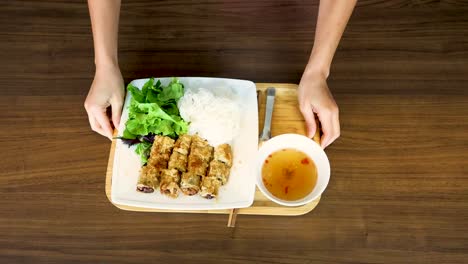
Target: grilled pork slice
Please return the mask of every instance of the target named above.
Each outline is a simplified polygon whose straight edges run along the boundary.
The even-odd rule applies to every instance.
[[[178,197],[180,188],[179,185],[180,178],[179,173],[176,169],[165,169],[161,171],[160,191],[162,195],[163,194],[166,195],[172,198],[176,198]]]
[[[174,147],[174,151],[187,156],[189,152],[192,140],[192,137],[189,135],[185,134],[180,136],[179,137],[175,143]]]
[[[187,172],[182,174],[182,176],[180,184],[181,189],[183,193],[190,196],[193,195],[197,194],[199,192],[200,188],[201,177],[197,175],[190,172]]]
[[[153,156],[152,154],[148,160],[147,165],[155,168],[157,177],[160,178],[160,175],[162,170],[167,168],[168,164],[169,156],[166,154],[154,154]]]
[[[217,146],[214,151],[214,160],[217,160],[224,163],[229,167],[233,166],[232,165],[232,153],[231,146],[228,144],[222,144],[218,146]]]
[[[167,157],[167,161],[168,160],[174,146],[174,140],[166,136],[155,136],[155,138],[151,149],[150,156],[161,154],[165,157]]]
[[[197,157],[205,162],[209,162],[212,158],[213,154],[213,147],[209,145],[207,141],[203,139],[196,135],[194,135],[192,139],[192,143],[190,149],[190,156],[197,156]]]
[[[148,165],[141,168],[139,179],[137,185],[137,191],[145,193],[152,193],[159,185],[159,183],[157,175],[157,169],[152,166]]]
[[[192,138],[192,144],[203,146],[209,146],[209,145],[208,141],[202,138],[197,135],[193,135]]]
[[[229,178],[230,172],[230,168],[226,164],[222,162],[217,160],[214,160],[210,162],[210,164],[209,169],[207,177],[212,177],[216,178],[220,181],[222,185],[226,184]]]
[[[168,169],[176,169],[181,172],[186,172],[187,170],[187,161],[188,159],[186,155],[181,154],[178,152],[175,151],[171,154],[168,165]]]
[[[148,160],[147,164],[155,167],[159,178],[161,170],[166,169],[168,165],[168,161],[169,161],[173,146],[174,146],[174,140],[168,137],[164,136],[155,136],[155,140],[154,140]]]
[[[204,161],[200,156],[194,155],[191,154],[188,158],[188,171],[196,175],[204,177],[205,176],[209,165],[208,162]]]
[[[213,153],[213,147],[209,146],[202,146],[192,145],[191,150],[190,156],[196,156],[200,159],[207,163],[212,159]]]
[[[200,195],[205,198],[207,199],[211,199],[217,197],[219,188],[221,184],[221,183],[217,178],[213,177],[204,177],[201,184],[201,188]]]

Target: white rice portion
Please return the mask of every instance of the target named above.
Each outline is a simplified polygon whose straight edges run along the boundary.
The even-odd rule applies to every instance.
[[[225,143],[231,144],[233,139],[239,134],[240,124],[240,107],[231,89],[221,87],[213,90],[203,88],[195,89],[186,89],[183,97],[178,102],[178,106],[181,116],[185,121],[190,122],[188,134],[197,134],[208,141],[210,145],[215,146]]]

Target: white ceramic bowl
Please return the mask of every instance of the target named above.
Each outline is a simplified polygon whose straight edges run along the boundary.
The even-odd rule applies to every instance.
[[[296,134],[283,134],[270,139],[263,143],[258,152],[256,164],[256,178],[257,186],[263,194],[271,200],[281,205],[288,206],[300,206],[308,203],[319,197],[323,192],[327,186],[330,176],[330,166],[328,158],[322,148],[314,141],[302,135]],[[317,181],[316,185],[310,194],[303,198],[298,200],[290,201],[280,199],[271,194],[264,185],[262,179],[262,166],[269,155],[277,151],[286,148],[292,148],[303,152],[313,160],[317,169]]]

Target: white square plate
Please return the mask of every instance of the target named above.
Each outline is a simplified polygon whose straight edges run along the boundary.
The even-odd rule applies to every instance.
[[[141,164],[139,157],[135,152],[135,147],[129,147],[123,144],[121,140],[117,140],[113,166],[111,194],[111,200],[115,204],[157,209],[192,210],[225,209],[250,207],[253,202],[255,191],[255,173],[254,164],[258,146],[258,113],[256,87],[253,82],[244,80],[216,78],[192,77],[177,78],[184,84],[186,90],[202,88],[213,89],[227,87],[233,91],[240,107],[241,115],[240,134],[232,141],[233,155],[233,165],[228,183],[220,188],[218,198],[209,200],[196,195],[188,196],[181,194],[178,198],[174,199],[161,195],[158,188],[154,193],[147,194],[135,191]],[[124,130],[128,115],[128,110],[131,94],[127,93],[119,129],[120,135]],[[141,88],[148,79],[139,79],[131,82],[135,86]],[[172,78],[159,78],[163,85],[167,85]]]

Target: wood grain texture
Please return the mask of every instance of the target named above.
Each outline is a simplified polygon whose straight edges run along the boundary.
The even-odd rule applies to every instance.
[[[268,87],[276,87],[276,95],[272,123],[271,127],[272,131],[272,136],[289,133],[305,134],[304,120],[297,106],[297,84],[257,83],[256,85],[258,94],[259,120],[259,131],[262,131],[265,117],[264,115],[266,105],[265,98],[265,92]],[[288,207],[277,204],[271,201],[256,187],[253,204],[250,207],[237,209],[237,214],[258,215],[298,216],[308,213],[314,209],[320,201],[320,197],[305,205],[293,207]],[[112,202],[111,196],[112,184],[112,178],[114,163],[114,158],[116,143],[115,138],[112,142],[109,153],[109,159],[106,172],[106,185],[105,187],[106,195],[110,202],[120,209],[129,211],[148,212],[183,213],[231,214],[231,209],[221,210],[165,210],[124,205]],[[316,131],[316,135],[320,134],[320,128]],[[114,136],[118,135],[117,130],[114,130]],[[320,142],[319,138],[316,142]],[[229,222],[231,218],[230,214]]]
[[[311,213],[296,217],[239,216],[234,230],[226,228],[226,215],[142,213],[122,211],[109,204],[104,191],[106,167],[110,142],[90,131],[83,104],[94,74],[91,30],[86,1],[0,1],[0,121],[0,263],[272,263],[294,264],[315,263],[465,263],[468,255],[468,1],[455,0],[435,1],[416,0],[360,1],[350,21],[332,65],[329,85],[340,108],[342,137],[326,150],[333,168],[330,183],[319,204]],[[120,66],[126,81],[151,76],[206,76],[250,79],[255,82],[298,83],[312,46],[318,1],[221,1],[207,0],[196,3],[185,0],[157,1],[123,1],[120,31]]]

